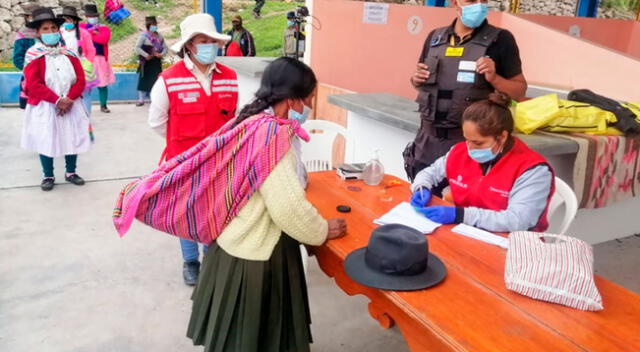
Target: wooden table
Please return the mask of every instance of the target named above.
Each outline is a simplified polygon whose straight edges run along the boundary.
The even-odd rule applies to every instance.
[[[321,268],[348,295],[362,294],[370,299],[369,312],[385,329],[397,324],[411,351],[605,351],[640,351],[640,296],[597,275],[596,282],[603,299],[604,310],[597,312],[584,312],[563,306],[531,299],[506,289],[503,280],[506,250],[451,232],[451,226],[443,226],[428,237],[430,250],[444,261],[448,271],[447,279],[431,289],[409,292],[384,291],[363,286],[350,279],[344,272],[343,261],[350,252],[367,244],[370,233],[376,226],[371,222],[411,196],[407,183],[383,191],[385,185],[396,178],[387,175],[381,186],[367,186],[360,181],[342,181],[333,171],[309,174],[308,198],[326,218],[345,217],[348,225],[348,234],[343,238],[331,241],[315,250]],[[339,205],[350,205],[352,213],[342,214],[335,209]],[[360,187],[361,191],[349,190],[350,186]],[[438,204],[444,201],[434,200]]]

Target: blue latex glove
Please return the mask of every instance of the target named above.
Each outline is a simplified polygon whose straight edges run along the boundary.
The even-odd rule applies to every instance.
[[[431,220],[437,223],[444,224],[452,224],[455,222],[456,214],[456,208],[449,206],[434,206],[430,207],[422,208],[416,210],[424,215]]]
[[[428,189],[424,188],[421,188],[414,192],[411,198],[410,203],[414,208],[424,208],[429,202],[431,198],[431,193]]]

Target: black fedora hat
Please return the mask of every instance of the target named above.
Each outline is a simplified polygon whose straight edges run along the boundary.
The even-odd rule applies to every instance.
[[[38,8],[33,11],[32,16],[32,21],[26,24],[27,28],[37,29],[43,21],[51,21],[55,23],[59,26],[64,23],[64,19],[55,16],[54,11],[50,8]]]
[[[97,5],[93,4],[87,4],[84,6],[85,16],[95,17],[100,15],[98,11]]]
[[[447,271],[443,262],[436,256],[428,252],[428,243],[425,235],[409,227],[398,224],[388,224],[374,230],[366,247],[356,250],[348,255],[344,263],[345,271],[350,278],[363,285],[384,290],[407,291],[418,290],[430,287],[439,283],[445,278]]]
[[[62,13],[57,16],[64,18],[66,15],[66,17],[70,17],[77,21],[81,21],[81,19],[78,15],[76,8],[72,6],[64,6],[62,10]]]

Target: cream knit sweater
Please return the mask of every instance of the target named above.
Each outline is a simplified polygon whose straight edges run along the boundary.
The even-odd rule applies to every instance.
[[[247,260],[268,260],[280,237],[282,232],[302,243],[312,245],[320,245],[326,240],[328,229],[328,223],[307,200],[305,192],[302,187],[296,172],[296,158],[292,148],[279,162],[257,192],[250,199],[237,215],[216,240],[217,244],[230,255]]]

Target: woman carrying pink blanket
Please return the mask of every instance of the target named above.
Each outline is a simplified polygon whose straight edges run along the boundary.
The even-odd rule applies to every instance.
[[[306,285],[299,247],[300,243],[317,246],[346,234],[346,224],[343,219],[325,220],[307,200],[298,172],[298,164],[292,144],[296,138],[309,139],[300,124],[309,114],[318,83],[312,70],[302,62],[289,58],[278,58],[266,68],[255,100],[244,108],[236,119],[186,152],[166,162],[159,170],[126,187],[123,191],[115,209],[114,222],[120,234],[126,232],[134,216],[155,228],[197,241],[211,244],[206,254],[197,285],[192,296],[193,304],[187,335],[197,345],[205,345],[205,351],[257,352],[262,351],[309,351],[311,342],[310,313]]]

